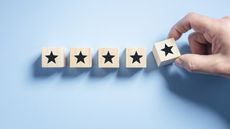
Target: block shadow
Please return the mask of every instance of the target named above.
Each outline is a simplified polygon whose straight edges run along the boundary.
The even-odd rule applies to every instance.
[[[152,72],[158,68],[155,60],[152,52],[149,52],[147,56],[147,66],[144,70],[144,74],[145,72],[147,74]]]
[[[140,68],[126,68],[125,64],[126,62],[125,57],[125,50],[124,48],[120,57],[120,67],[118,68],[99,68],[98,65],[98,52],[94,55],[93,59],[93,63],[92,68],[69,68],[69,58],[66,59],[66,67],[62,68],[42,68],[41,65],[41,54],[37,57],[35,61],[32,65],[32,74],[34,78],[47,78],[53,75],[57,74],[61,74],[61,77],[64,79],[69,79],[77,77],[81,75],[83,75],[88,74],[89,78],[101,78],[105,77],[110,74],[115,73],[117,78],[129,78],[133,76],[142,70],[144,69]],[[153,71],[156,67],[152,53],[150,52],[147,56],[147,68],[145,68],[144,72],[149,73]]]
[[[32,77],[37,78],[41,78],[39,79],[46,78],[47,78],[55,74],[61,73],[62,72],[64,68],[51,68],[53,69],[46,68],[42,68],[41,65],[41,54],[40,54],[33,63],[32,66]]]
[[[159,68],[159,71],[166,81],[168,87],[170,91],[182,98],[185,98],[185,100],[190,101],[197,104],[201,106],[207,107],[218,113],[220,116],[224,118],[228,125],[230,125],[230,100],[229,102],[230,94],[230,80],[226,78],[216,76],[212,75],[208,75],[195,73],[191,73],[181,69],[177,68],[177,70],[172,71],[172,66],[165,66],[167,67],[163,67]],[[182,46],[183,50],[185,50],[180,53],[186,53],[186,49],[188,52],[188,46],[184,45],[186,46]]]
[[[32,73],[34,78],[46,78],[53,75],[58,73],[62,73],[62,78],[72,78],[85,74],[89,73],[89,77],[92,78],[101,78],[106,76],[112,73],[117,72],[116,77],[119,78],[129,78],[133,76],[142,70],[144,69],[140,68],[126,68],[125,65],[125,50],[124,48],[120,57],[120,68],[98,68],[98,56],[97,58],[98,52],[94,55],[92,68],[83,68],[79,69],[69,68],[69,58],[67,58],[67,67],[61,68],[41,68],[41,55],[39,55],[35,61],[32,66],[34,68],[32,68],[33,73]],[[154,58],[152,52],[149,52],[147,56],[147,66],[144,70],[144,73],[147,74],[153,72],[156,68],[157,70],[157,66]],[[166,39],[162,37],[161,37],[160,39]]]
[[[70,66],[70,60],[69,56],[70,58],[70,54],[69,52],[67,57],[69,58],[66,58],[66,66],[62,72],[62,78],[67,79],[69,78],[70,79],[77,77],[81,75],[86,74],[90,71],[91,68],[72,68],[68,67]]]
[[[93,58],[93,62],[91,70],[90,68],[89,78],[102,78],[112,73],[116,72],[117,68],[99,68],[98,65],[98,53],[97,51]]]
[[[126,68],[126,51],[125,48],[122,52],[121,56],[120,57],[120,67],[117,72],[117,78],[129,78],[133,76],[142,70],[142,68]]]

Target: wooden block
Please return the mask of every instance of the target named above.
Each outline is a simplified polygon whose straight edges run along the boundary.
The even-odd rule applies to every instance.
[[[88,68],[92,67],[92,58],[91,49],[89,48],[71,48],[70,51],[70,68]]]
[[[172,38],[170,39],[169,39],[155,43],[154,47],[153,48],[153,54],[155,58],[156,62],[159,68],[160,65],[161,66],[172,63],[177,58],[181,55],[179,50],[176,44],[176,41]]]
[[[101,68],[119,68],[119,52],[118,48],[100,48],[98,52],[98,67]]]
[[[60,68],[65,67],[65,49],[63,48],[43,48],[42,51],[42,68]]]
[[[147,61],[146,56],[146,49],[144,48],[126,48],[126,67],[129,68],[146,68]]]

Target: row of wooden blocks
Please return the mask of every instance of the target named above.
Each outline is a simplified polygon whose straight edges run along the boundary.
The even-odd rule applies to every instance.
[[[154,44],[153,51],[152,51],[156,61],[157,65],[160,66],[171,63],[177,58],[181,55],[174,39],[168,39]],[[42,51],[42,67],[45,68],[58,68],[65,67],[66,62],[65,55],[65,49],[63,48],[43,48]],[[92,58],[92,53],[90,48],[71,48],[70,51],[70,63],[69,67],[72,68],[91,68],[93,63]],[[100,48],[98,51],[98,67],[101,68],[119,68],[119,52],[118,48]],[[145,68],[147,63],[146,49],[144,48],[126,48],[126,67],[129,68]]]

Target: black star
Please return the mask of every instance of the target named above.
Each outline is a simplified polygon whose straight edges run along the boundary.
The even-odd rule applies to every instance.
[[[103,56],[105,59],[104,63],[110,62],[113,63],[112,60],[113,57],[116,57],[114,55],[110,55],[109,50],[106,55],[103,55]]]
[[[82,54],[81,50],[79,54],[80,55],[75,55],[75,56],[77,59],[77,63],[81,62],[85,63],[84,58],[88,57],[87,56]]]
[[[165,43],[165,47],[162,49],[160,50],[165,52],[165,56],[167,56],[169,52],[170,53],[173,54],[172,50],[171,50],[173,46],[167,46]]]
[[[143,55],[138,55],[137,51],[134,53],[136,54],[129,56],[133,58],[132,64],[133,63],[137,61],[139,63],[140,63],[140,59],[142,56]]]
[[[51,50],[50,55],[46,55],[46,56],[48,59],[48,63],[52,62],[55,63],[56,63],[55,58],[59,57],[57,55],[53,55],[53,52]]]

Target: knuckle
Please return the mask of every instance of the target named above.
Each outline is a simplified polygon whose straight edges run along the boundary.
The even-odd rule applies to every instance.
[[[222,19],[224,20],[220,22],[219,27],[218,34],[221,35],[225,35],[229,33],[230,31],[230,20],[228,20]]]
[[[185,16],[189,19],[190,19],[197,15],[195,12],[190,12]]]
[[[217,64],[214,68],[214,72],[219,74],[230,75],[230,65],[227,63],[221,63]]]
[[[191,72],[196,72],[198,70],[194,62],[193,61],[189,61],[187,65],[187,70]]]
[[[223,28],[230,27],[230,16],[227,16],[222,19],[219,20],[222,22],[220,22],[223,27]]]
[[[223,19],[225,19],[230,20],[230,16],[227,16],[223,17]]]

